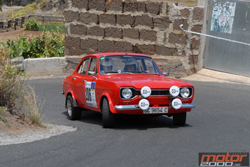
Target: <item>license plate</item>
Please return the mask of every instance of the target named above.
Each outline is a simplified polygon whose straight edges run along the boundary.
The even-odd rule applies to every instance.
[[[148,109],[143,111],[143,114],[148,114],[163,113],[168,113],[168,107],[154,107],[152,108],[148,108]]]

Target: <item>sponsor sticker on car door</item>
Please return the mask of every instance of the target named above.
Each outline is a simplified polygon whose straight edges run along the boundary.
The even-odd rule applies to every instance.
[[[93,82],[86,82],[85,85],[85,94],[87,106],[88,106],[92,107],[97,108],[96,98],[95,93],[95,84],[97,83]]]

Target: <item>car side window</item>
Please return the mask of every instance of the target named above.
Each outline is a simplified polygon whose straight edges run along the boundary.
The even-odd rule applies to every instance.
[[[139,62],[138,60],[138,68],[139,72],[141,72],[145,71],[143,67],[143,64],[141,59]]]
[[[150,59],[145,59],[146,71],[148,71],[148,73],[155,74],[153,73],[157,73],[155,68],[153,64]]]
[[[88,64],[89,60],[89,58],[87,58],[87,60],[86,58],[80,66],[78,70],[78,73],[81,74],[85,75],[87,71]]]
[[[95,70],[97,59],[95,58],[91,58],[91,59],[88,71],[95,72],[97,72]]]

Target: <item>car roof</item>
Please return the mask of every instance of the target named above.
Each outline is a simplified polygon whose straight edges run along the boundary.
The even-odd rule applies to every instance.
[[[151,56],[144,54],[135,53],[123,52],[107,52],[105,53],[96,53],[88,55],[86,56],[94,56],[98,58],[103,56],[118,55],[125,55],[140,56],[151,57]]]

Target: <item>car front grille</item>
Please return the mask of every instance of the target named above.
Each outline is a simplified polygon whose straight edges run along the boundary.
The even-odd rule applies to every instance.
[[[150,96],[170,96],[169,89],[159,89],[157,90],[156,88],[154,91],[153,89]],[[141,94],[139,90],[136,90],[136,95],[139,95],[140,97]]]

